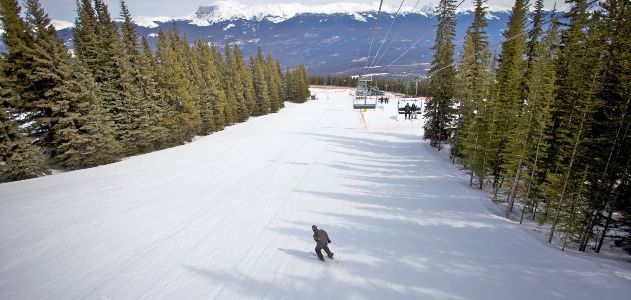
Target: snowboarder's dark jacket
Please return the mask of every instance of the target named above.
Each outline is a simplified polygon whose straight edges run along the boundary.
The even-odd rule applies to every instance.
[[[330,244],[330,240],[327,233],[323,230],[322,229],[318,229],[314,231],[313,239],[317,242],[317,246],[322,247],[324,247],[328,245],[329,242]]]

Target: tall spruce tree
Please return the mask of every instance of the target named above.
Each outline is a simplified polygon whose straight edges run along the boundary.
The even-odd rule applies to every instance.
[[[600,57],[603,46],[594,42],[597,37],[595,32],[588,30],[589,15],[586,1],[579,0],[574,2],[574,6],[570,26],[566,33],[565,45],[561,53],[562,72],[559,81],[558,99],[559,107],[556,139],[558,144],[555,171],[548,174],[548,183],[546,187],[548,196],[548,215],[552,221],[548,242],[552,242],[560,217],[567,212],[568,201],[578,189],[572,188],[580,183],[584,162],[581,158],[586,154],[585,149],[588,142],[587,138],[591,129],[595,108],[602,104],[598,96],[602,75],[603,63]]]
[[[281,94],[282,86],[280,74],[278,72],[277,64],[273,58],[269,53],[265,59],[266,79],[267,84],[268,82],[268,87],[270,98],[270,112],[277,112],[282,107]]]
[[[227,90],[228,106],[227,112],[230,114],[226,118],[230,118],[234,122],[242,122],[248,119],[251,114],[251,110],[248,106],[245,96],[246,92],[243,90],[247,89],[244,82],[244,78],[237,65],[238,61],[235,57],[229,45],[226,42],[225,51],[225,65],[224,73],[225,79],[224,86]],[[235,45],[235,51],[237,48]]]
[[[195,51],[203,86],[202,91],[203,105],[201,109],[204,131],[209,132],[215,131],[223,127],[223,111],[226,105],[226,97],[223,90],[220,76],[213,58],[211,50],[206,42],[199,40],[195,47]],[[215,113],[220,114],[221,119],[215,116]],[[217,123],[218,119],[221,122]]]
[[[66,168],[75,169],[91,167],[114,162],[120,159],[122,149],[120,145],[115,139],[113,124],[104,108],[101,100],[97,94],[99,90],[89,71],[78,62],[73,60],[73,64],[69,66],[72,70],[70,77],[66,79],[65,88],[63,93],[65,100],[56,102],[53,108],[56,120],[51,129],[53,133],[52,150],[52,155],[55,161]]]
[[[51,113],[48,122],[48,134],[51,140],[46,144],[51,155],[61,166],[74,169],[108,163],[118,160],[120,156],[120,150],[114,138],[113,132],[101,105],[100,99],[96,98],[95,94],[98,90],[92,80],[81,66],[73,63],[67,49],[58,36],[49,19],[41,7],[38,0],[26,0],[26,21],[35,36],[34,42],[48,54],[49,64],[48,69],[39,68],[37,73],[49,79],[49,83],[57,82],[54,86],[48,86],[49,91],[45,95]]]
[[[54,38],[47,28],[42,28],[43,24],[28,23],[21,18],[20,14],[21,8],[16,1],[1,1],[1,13],[4,31],[3,38],[6,49],[3,59],[3,87],[9,90],[11,95],[8,99],[15,112],[22,116],[20,124],[32,138],[34,138],[37,144],[46,150],[51,140],[50,125],[52,112],[51,105],[51,97],[59,98],[58,88],[63,85],[63,80],[56,70],[55,53],[49,53],[56,50],[50,42]]]
[[[171,144],[177,144],[190,141],[196,133],[198,133],[202,122],[199,113],[198,106],[190,92],[191,79],[187,70],[186,62],[184,60],[188,46],[186,42],[175,27],[172,27],[167,34],[161,31],[158,33],[158,48],[156,53],[157,59],[161,62],[158,66],[159,78],[159,89],[164,96],[167,104],[171,108],[165,116],[164,121],[170,133],[169,136]]]
[[[160,149],[167,131],[161,122],[163,113],[160,96],[157,90],[157,84],[154,73],[155,69],[151,62],[152,58],[148,54],[147,49],[141,52],[138,38],[132,18],[124,0],[120,0],[120,13],[122,37],[122,42],[124,49],[123,53],[130,67],[131,82],[138,94],[138,98],[135,117],[135,121],[137,129],[142,137],[138,142],[138,152],[145,152]],[[143,38],[143,48],[148,48],[148,42]]]
[[[236,71],[237,76],[239,76],[242,86],[241,90],[237,90],[236,92],[241,93],[245,102],[246,107],[249,115],[253,115],[255,109],[256,103],[252,71],[248,67],[240,48],[236,43],[233,51],[234,66]]]
[[[13,121],[7,113],[5,106],[0,106],[0,182],[6,182],[27,179],[45,175],[50,173],[45,163],[45,158],[41,153],[38,148],[30,143],[28,138],[22,133],[18,129],[17,123]]]
[[[524,79],[522,82],[520,101],[517,106],[520,117],[515,120],[515,125],[511,135],[507,141],[506,148],[505,168],[508,188],[508,203],[506,211],[506,217],[508,217],[512,211],[514,205],[516,193],[520,180],[522,170],[528,156],[528,146],[537,135],[536,124],[535,118],[542,105],[536,101],[540,99],[528,99],[529,81],[532,74],[532,67],[535,56],[541,54],[536,52],[542,30],[543,10],[543,0],[538,0],[535,5],[535,10],[533,18],[532,27],[529,33],[529,40],[526,48],[527,62],[524,68]]]
[[[489,70],[490,66],[490,55],[488,37],[486,31],[487,23],[485,18],[486,14],[485,0],[476,0],[476,7],[473,21],[467,32],[462,57],[457,76],[459,85],[457,94],[459,103],[458,112],[459,126],[456,127],[452,144],[452,155],[464,156],[464,164],[471,170],[470,177],[470,185],[473,184],[474,173],[478,175],[478,179],[482,184],[485,176],[483,150],[484,135],[487,133],[490,119],[488,115],[488,103],[490,79]]]
[[[152,101],[153,106],[149,108],[154,111],[151,114],[155,119],[149,134],[153,141],[153,149],[162,149],[168,145],[169,135],[169,130],[165,122],[165,116],[171,114],[172,107],[168,105],[164,94],[160,93],[158,73],[158,63],[146,37],[142,36],[142,53],[139,64],[144,70],[140,72],[143,76],[142,84],[144,82],[142,89],[143,101]]]
[[[252,71],[254,88],[255,102],[256,103],[253,115],[257,116],[264,115],[269,113],[271,108],[271,102],[268,84],[266,80],[267,77],[265,64],[261,49],[259,46],[256,58],[250,57],[250,67]]]
[[[551,128],[552,111],[556,95],[556,82],[555,61],[559,50],[560,38],[558,28],[558,22],[553,21],[541,43],[536,43],[529,55],[530,59],[530,70],[527,80],[527,100],[532,108],[532,127],[533,131],[531,140],[526,144],[525,155],[525,168],[527,172],[524,177],[525,187],[523,197],[523,206],[520,219],[522,223],[527,207],[531,210],[534,217],[539,200],[543,197],[541,186],[545,181],[547,169],[542,166],[542,161],[548,156],[548,134]],[[555,18],[554,13],[551,18]]]
[[[437,21],[436,39],[433,48],[433,54],[432,67],[430,70],[430,83],[432,90],[431,96],[427,101],[424,116],[426,120],[424,127],[424,139],[429,139],[431,146],[440,150],[443,144],[449,137],[451,133],[450,129],[453,112],[452,106],[454,95],[455,69],[453,66],[454,60],[454,45],[453,40],[455,36],[456,19],[455,14],[456,4],[456,0],[441,0],[436,8]]]
[[[28,137],[18,129],[19,124],[12,115],[13,107],[9,104],[14,101],[15,93],[7,87],[6,77],[4,75],[4,58],[0,62],[0,70],[3,70],[3,76],[0,76],[0,182],[4,182],[27,179],[49,174],[44,155],[40,151],[37,146],[32,145]],[[5,20],[4,15],[6,5],[4,2],[1,6],[2,10],[3,21]],[[6,28],[3,36],[7,33]]]
[[[628,219],[631,212],[630,168],[631,148],[631,91],[628,86],[631,81],[631,27],[628,23],[631,18],[631,12],[628,1],[610,0],[600,3],[604,10],[603,17],[599,30],[609,42],[603,55],[605,62],[603,83],[601,97],[606,100],[605,105],[600,106],[595,117],[593,137],[597,142],[592,144],[589,153],[599,153],[603,158],[592,161],[595,166],[591,181],[596,182],[594,188],[599,191],[594,193],[594,202],[599,203],[598,207],[605,211],[605,218],[602,231],[599,237],[596,252],[602,248],[605,237],[612,224],[624,225],[620,220]],[[617,220],[611,217],[616,211],[621,213],[624,217]]]
[[[133,81],[132,69],[125,53],[123,44],[116,25],[111,19],[107,6],[102,0],[94,0],[94,7],[89,0],[82,0],[78,8],[78,16],[75,26],[73,40],[77,57],[90,69],[100,89],[103,102],[115,125],[118,140],[122,143],[126,154],[132,154],[140,152],[143,146],[149,143],[142,131],[144,118],[140,99],[141,93]]]
[[[522,158],[517,150],[525,139],[523,134],[528,131],[529,120],[524,121],[523,114],[523,106],[525,102],[523,98],[523,80],[526,66],[523,58],[526,48],[526,35],[523,34],[526,28],[526,15],[529,3],[525,0],[516,0],[509,17],[508,28],[504,35],[505,40],[502,44],[502,50],[500,58],[500,63],[497,73],[498,94],[497,103],[498,114],[502,117],[498,119],[497,129],[502,137],[494,152],[492,160],[496,162],[493,169],[494,182],[493,186],[496,194],[504,177],[510,178],[504,182],[512,184],[513,171],[518,169],[517,167]],[[507,170],[509,174],[504,174]]]

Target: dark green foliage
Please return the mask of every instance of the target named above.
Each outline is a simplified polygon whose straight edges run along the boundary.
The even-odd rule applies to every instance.
[[[242,84],[242,89],[235,92],[242,94],[247,111],[249,115],[254,115],[255,108],[256,104],[260,99],[256,99],[254,93],[255,93],[254,86],[252,70],[251,68],[248,68],[242,53],[239,47],[235,43],[234,48],[234,56],[233,54],[235,72],[236,72],[235,76],[239,77]]]
[[[237,122],[242,122],[248,119],[251,113],[246,102],[245,94],[243,91],[247,88],[237,66],[237,61],[228,44],[226,44],[225,51],[224,78],[224,84],[228,101],[228,108],[226,111],[226,120],[229,120],[230,124]]]
[[[37,147],[31,144],[29,140],[23,133],[18,130],[18,122],[14,121],[9,112],[10,108],[9,99],[14,96],[12,91],[6,87],[5,77],[2,77],[0,83],[0,182],[20,180],[38,177],[50,173],[45,163],[45,158]],[[0,68],[4,67],[0,64]]]
[[[431,96],[426,102],[426,106],[424,114],[425,119],[424,132],[424,139],[429,139],[431,146],[440,150],[444,142],[450,137],[451,133],[450,123],[453,117],[453,111],[455,72],[453,65],[454,59],[454,45],[453,40],[455,36],[456,19],[455,14],[456,4],[456,0],[441,0],[436,8],[438,22],[435,43],[433,49],[433,54],[432,67],[430,70],[430,78]]]
[[[245,121],[255,111],[255,104],[259,104],[256,114],[260,115],[283,108],[283,81],[279,65],[270,55],[265,60],[260,51],[251,68],[247,67],[239,48],[235,46],[233,56],[227,47],[225,60],[219,52],[201,40],[192,47],[176,28],[159,33],[158,49],[154,56],[145,37],[139,40],[129,11],[124,1],[120,0],[122,24],[119,29],[112,20],[103,0],[78,0],[76,24],[73,39],[76,57],[72,57],[52,26],[37,0],[26,0],[24,18],[20,13],[21,9],[16,0],[1,0],[0,8],[4,32],[2,36],[6,49],[0,60],[1,109],[0,114],[0,181],[18,180],[35,177],[48,173],[48,165],[66,169],[75,169],[115,162],[123,155],[141,153],[156,150],[190,141],[195,135],[212,133],[236,122]],[[308,84],[304,83],[301,88],[308,91]]]
[[[271,77],[268,75],[268,71],[266,67],[261,48],[259,46],[256,58],[250,57],[250,69],[252,69],[254,93],[256,101],[253,113],[254,116],[268,114],[271,109],[271,102],[270,89],[267,78],[271,81]]]
[[[48,169],[45,165],[45,158],[36,147],[30,144],[28,139],[18,130],[16,122],[12,121],[5,111],[5,107],[0,108],[0,182],[20,180],[38,177],[49,173]]]
[[[492,127],[490,123],[492,119],[489,113],[492,109],[493,101],[489,99],[489,87],[492,83],[489,70],[490,66],[490,53],[486,28],[487,24],[485,19],[486,9],[483,5],[485,1],[477,0],[475,13],[473,22],[467,31],[464,48],[461,55],[462,59],[457,74],[457,87],[456,98],[459,104],[456,115],[454,132],[451,143],[451,156],[463,157],[465,166],[471,170],[470,186],[473,182],[474,174],[477,174],[479,185],[482,186],[488,169],[485,159],[483,149]]]
[[[308,100],[310,96],[309,87],[309,78],[305,66],[301,64],[296,67],[296,69],[292,70],[287,69],[284,76],[283,81],[285,100],[291,102],[302,103]]]
[[[197,65],[200,71],[200,93],[202,102],[200,104],[200,112],[202,119],[203,132],[208,133],[219,130],[224,127],[223,115],[226,105],[226,98],[222,86],[221,78],[217,67],[213,59],[211,50],[206,42],[199,40],[194,48],[195,56],[197,60]]]
[[[122,143],[126,154],[139,153],[151,143],[142,132],[146,129],[148,120],[141,101],[142,93],[138,86],[134,82],[134,69],[130,63],[129,55],[126,51],[136,52],[127,48],[133,48],[135,41],[127,41],[125,46],[116,26],[111,19],[106,4],[101,0],[94,0],[94,7],[88,0],[83,0],[78,9],[79,13],[76,23],[73,40],[76,54],[80,61],[90,69],[100,89],[100,95],[107,110],[114,124],[118,140]],[[128,39],[130,33],[126,31],[126,36]]]
[[[113,125],[103,107],[101,100],[97,95],[98,88],[88,70],[76,61],[72,67],[71,76],[65,80],[64,100],[56,102],[53,107],[53,116],[55,120],[51,129],[54,134],[51,148],[52,156],[58,164],[69,169],[76,169],[95,166],[118,161],[121,155],[121,147],[115,139],[115,133],[113,129]]]
[[[488,171],[494,178],[494,190],[496,195],[503,189],[508,197],[506,214],[509,218],[516,201],[522,202],[521,220],[528,213],[541,222],[550,222],[549,242],[561,239],[564,247],[574,244],[583,252],[591,245],[598,253],[607,238],[607,233],[612,227],[627,226],[631,215],[630,184],[631,143],[629,136],[631,125],[631,93],[629,87],[631,80],[631,15],[628,1],[612,0],[601,2],[601,9],[590,9],[586,0],[569,1],[573,8],[567,13],[554,15],[547,21],[542,11],[543,1],[536,1],[530,29],[525,28],[527,2],[517,0],[505,35],[500,62],[496,77],[491,73],[490,79],[496,83],[489,86],[488,97],[480,109],[472,100],[473,117],[468,116],[469,110],[461,109],[458,127],[466,128],[463,139],[454,139],[455,155],[462,157],[466,167],[485,177]],[[471,69],[468,55],[464,54],[458,77],[467,79]],[[469,99],[471,82],[464,80],[461,84],[459,99]],[[482,143],[470,135],[470,128],[483,128],[476,137],[484,136]],[[464,49],[465,54],[472,46],[469,29]],[[483,167],[477,164],[479,157],[484,157]],[[557,22],[562,17],[568,24]],[[477,117],[486,115],[482,123]],[[613,218],[614,212],[623,217]],[[548,30],[543,34],[546,22]]]

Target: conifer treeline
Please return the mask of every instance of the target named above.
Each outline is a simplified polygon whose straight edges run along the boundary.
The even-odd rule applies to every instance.
[[[265,58],[261,50],[246,61],[237,45],[226,45],[224,55],[201,39],[192,45],[175,27],[166,32],[160,32],[156,53],[152,51],[145,37],[138,39],[130,13],[123,0],[121,2],[121,28],[114,23],[103,0],[79,0],[73,39],[74,55],[70,54],[37,0],[25,0],[23,18],[18,0],[0,0],[0,11],[4,32],[2,37],[7,49],[0,58],[0,182],[32,178],[48,173],[50,167],[77,169],[114,162],[125,156],[158,150],[188,142],[196,135],[205,135],[255,116],[275,112],[284,107],[284,101],[305,102],[309,96],[307,71],[303,65],[283,73],[278,62],[268,54]]]
[[[516,217],[522,222],[525,215],[551,225],[548,237],[550,243],[555,236],[563,242],[563,248],[569,242],[584,252],[591,244],[598,253],[611,226],[628,231],[631,227],[631,132],[631,8],[628,1],[605,0],[599,9],[591,9],[587,0],[571,0],[572,8],[568,13],[543,14],[543,0],[536,0],[531,22],[527,23],[528,1],[516,0],[504,37],[500,55],[496,60],[491,57],[486,29],[484,0],[475,0],[476,8],[473,22],[467,31],[459,64],[452,74],[448,66],[454,55],[453,48],[443,46],[448,43],[437,37],[431,89],[433,98],[426,110],[425,138],[439,149],[442,142],[449,142],[452,157],[459,160],[470,172],[470,182],[481,188],[488,184],[493,190],[494,200],[506,202],[506,217],[510,217],[517,202],[522,208]],[[438,11],[445,10],[448,19],[452,0],[442,0]],[[437,31],[452,40],[453,27],[448,26]]]

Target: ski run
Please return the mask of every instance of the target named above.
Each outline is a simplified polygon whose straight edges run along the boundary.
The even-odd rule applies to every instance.
[[[469,187],[467,174],[422,140],[422,119],[406,120],[396,113],[396,101],[378,105],[375,111],[362,112],[352,109],[353,97],[344,89],[318,89],[317,100],[301,104],[288,103],[279,113],[258,117],[179,147],[133,157],[109,165],[0,185],[0,299],[446,299],[629,299],[631,292],[631,264],[581,253],[560,252],[558,244],[546,244],[543,233],[500,217],[488,193]],[[313,253],[315,245],[310,228],[314,224],[328,232],[336,261],[319,262]]]

